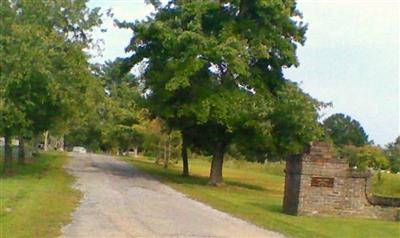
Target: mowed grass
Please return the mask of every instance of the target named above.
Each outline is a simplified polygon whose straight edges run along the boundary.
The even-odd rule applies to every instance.
[[[71,188],[74,178],[70,175],[66,173],[62,167],[66,163],[67,155],[59,153],[46,153],[40,155],[34,159],[35,161],[23,166],[14,165],[14,175],[8,177],[0,176],[0,237],[38,237],[42,238],[47,237],[57,237],[60,233],[61,227],[71,221],[71,213],[78,203],[81,197],[81,193]]]
[[[339,237],[382,238],[400,238],[400,224],[396,222],[352,218],[318,217],[291,216],[282,213],[282,207],[284,176],[283,172],[284,164],[275,163],[267,165],[256,164],[240,161],[227,161],[224,165],[224,173],[225,185],[218,187],[207,186],[207,181],[210,165],[209,160],[197,159],[189,160],[191,177],[185,178],[181,176],[181,164],[173,164],[167,170],[155,164],[153,160],[147,158],[135,159],[125,158],[138,168],[150,174],[179,191],[183,192],[193,199],[203,202],[217,209],[249,221],[262,227],[282,233],[290,237],[302,237],[306,238],[317,237],[335,238]],[[390,179],[400,180],[396,177]]]

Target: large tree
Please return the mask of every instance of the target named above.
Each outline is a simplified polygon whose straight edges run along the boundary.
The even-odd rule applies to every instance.
[[[80,107],[79,98],[85,98],[85,91],[92,84],[86,55],[83,50],[91,44],[89,31],[100,23],[98,9],[89,10],[86,6],[86,0],[35,1],[27,0],[11,0],[0,4],[1,31],[0,42],[1,97],[2,131],[6,138],[18,134],[23,137],[29,130],[33,135],[37,135],[51,128],[56,124],[72,118]],[[10,171],[9,157],[5,156],[5,170]]]
[[[323,121],[323,125],[327,134],[328,134],[333,141],[335,145],[340,146],[348,145],[361,146],[368,144],[368,136],[365,132],[361,125],[357,120],[353,119],[350,116],[339,113],[338,114],[334,114],[329,117]]]
[[[295,52],[297,44],[304,44],[306,27],[301,20],[301,15],[296,8],[295,1],[248,1],[242,0],[210,1],[170,1],[164,7],[157,1],[150,1],[159,9],[155,15],[142,22],[128,23],[120,23],[124,27],[130,27],[135,33],[127,50],[134,54],[127,61],[128,69],[138,64],[146,65],[143,76],[143,81],[146,91],[146,97],[151,112],[167,121],[169,125],[182,131],[184,143],[189,143],[213,155],[210,175],[210,184],[219,184],[222,180],[222,169],[224,153],[231,142],[239,140],[246,144],[245,137],[257,136],[267,143],[272,140],[272,116],[278,98],[284,95],[277,93],[291,83],[283,76],[282,69],[298,65]],[[299,140],[304,143],[307,139]],[[185,140],[186,134],[189,139]]]

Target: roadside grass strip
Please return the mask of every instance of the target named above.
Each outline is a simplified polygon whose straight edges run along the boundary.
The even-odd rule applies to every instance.
[[[59,236],[61,227],[71,221],[71,214],[73,210],[77,205],[81,197],[81,193],[71,187],[75,179],[66,172],[63,168],[67,160],[67,154],[63,153],[44,153],[22,166],[13,163],[14,172],[12,176],[6,177],[0,177],[1,182],[0,193],[0,237],[55,237]]]

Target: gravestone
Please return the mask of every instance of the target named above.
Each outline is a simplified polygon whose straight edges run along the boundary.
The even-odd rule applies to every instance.
[[[283,209],[285,213],[293,215],[346,216],[371,218],[389,220],[399,220],[400,208],[400,198],[388,198],[375,196],[371,194],[371,171],[361,172],[350,168],[347,160],[334,158],[329,144],[322,142],[312,142],[304,154],[291,156],[286,163],[285,174],[285,189],[283,205]]]

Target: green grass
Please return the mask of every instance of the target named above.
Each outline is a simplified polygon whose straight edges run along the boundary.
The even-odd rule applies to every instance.
[[[373,188],[373,192],[378,195],[385,196],[396,197],[400,197],[400,175],[398,174],[388,174],[384,173],[386,174],[381,174],[382,177],[381,180],[378,180],[377,175],[374,176],[373,183],[372,182]]]
[[[197,200],[208,204],[217,209],[249,221],[255,224],[284,234],[291,237],[322,237],[331,238],[342,237],[378,238],[400,237],[400,225],[396,222],[349,218],[290,216],[282,213],[283,184],[284,183],[283,164],[275,163],[267,165],[262,165],[239,161],[227,161],[224,165],[224,173],[225,185],[217,187],[206,186],[210,165],[208,160],[196,159],[190,161],[190,170],[192,177],[186,178],[181,177],[181,164],[171,165],[170,169],[164,169],[160,166],[155,165],[153,160],[143,158],[135,160],[126,158],[138,168],[152,175],[165,183]],[[396,180],[396,187],[400,179],[398,176],[389,179]]]
[[[63,168],[67,158],[66,154],[56,153],[44,153],[35,158],[35,161],[23,166],[14,165],[14,175],[7,177],[0,177],[0,237],[57,237],[60,233],[61,227],[71,221],[71,213],[81,198],[81,193],[71,188],[74,178],[65,172]]]

